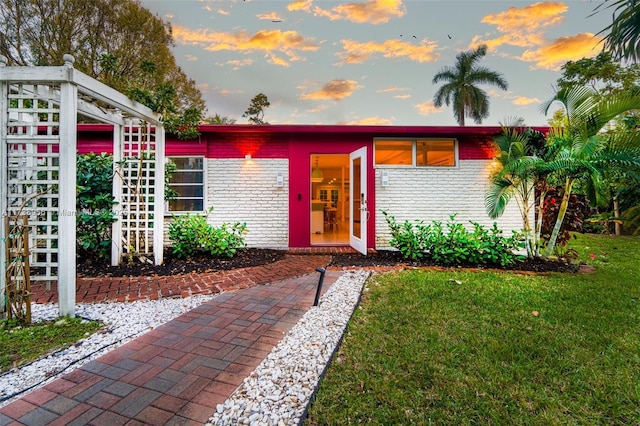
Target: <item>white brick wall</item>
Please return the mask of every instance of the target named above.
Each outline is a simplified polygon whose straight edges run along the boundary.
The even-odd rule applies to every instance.
[[[455,168],[383,168],[388,172],[389,184],[385,188],[381,184],[381,168],[376,170],[376,249],[389,248],[390,233],[382,211],[394,216],[400,224],[406,220],[413,221],[419,219],[428,224],[435,220],[446,222],[452,214],[457,213],[456,220],[468,226],[469,219],[488,227],[492,226],[494,221],[487,216],[484,201],[485,191],[489,182],[490,160],[464,160]],[[515,199],[512,198],[503,216],[495,220],[508,237],[512,230],[521,230],[522,221]]]
[[[490,160],[463,160],[457,168],[385,168],[389,177],[389,186],[381,186],[381,168],[376,170],[376,248],[381,249],[389,248],[390,234],[382,210],[396,217],[397,222],[420,219],[427,223],[436,220],[446,222],[451,214],[457,213],[456,220],[467,225],[469,220],[476,221],[489,228],[495,222],[487,216],[484,201],[490,169]],[[288,204],[289,194],[288,159],[206,159],[206,206],[215,208],[208,221],[217,227],[224,223],[246,222],[249,232],[246,236],[247,245],[251,247],[288,248],[289,221]],[[504,215],[496,220],[500,228],[509,236],[512,230],[521,230],[522,221],[514,198],[510,203]],[[284,187],[278,189],[276,182],[278,172],[282,172],[284,179]],[[169,218],[165,223],[165,231],[168,226]]]
[[[206,159],[207,172],[206,197],[207,207],[214,207],[213,213],[209,217],[209,222],[216,227],[224,223],[246,222],[249,233],[244,238],[249,247],[276,248],[287,248],[289,239],[288,188],[288,159]],[[284,186],[280,188],[276,186],[278,172],[282,172],[284,179]]]

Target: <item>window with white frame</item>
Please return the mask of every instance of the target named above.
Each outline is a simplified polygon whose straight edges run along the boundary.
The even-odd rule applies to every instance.
[[[435,139],[378,139],[374,141],[375,162],[376,166],[403,166],[426,167],[452,167],[456,165],[456,157],[457,143],[455,139]]]
[[[170,157],[169,160],[175,164],[175,169],[169,178],[168,185],[173,195],[172,199],[168,203],[168,211],[173,212],[199,212],[204,211],[204,157]]]

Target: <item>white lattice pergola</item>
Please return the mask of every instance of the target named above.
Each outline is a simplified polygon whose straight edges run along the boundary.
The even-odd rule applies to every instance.
[[[162,264],[162,253],[164,193],[164,131],[160,117],[148,108],[73,68],[73,56],[65,55],[65,65],[53,67],[9,67],[5,57],[0,56],[0,189],[0,210],[4,216],[15,214],[22,205],[22,213],[28,215],[31,276],[32,281],[57,282],[60,316],[75,316],[76,270],[76,151],[78,115],[114,126],[113,150],[115,175],[113,193],[118,203],[113,207],[119,220],[113,224],[112,243],[112,264],[119,264],[125,256],[143,256],[154,259],[154,263]],[[4,248],[0,253],[0,312],[4,310],[7,260]],[[6,238],[7,230],[3,219],[0,223],[0,237]]]

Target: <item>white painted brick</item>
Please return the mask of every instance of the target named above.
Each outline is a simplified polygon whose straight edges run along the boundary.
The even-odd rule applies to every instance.
[[[390,232],[382,211],[394,216],[398,222],[421,220],[428,224],[435,220],[446,222],[450,215],[457,213],[456,220],[469,226],[469,221],[475,221],[487,227],[492,226],[494,221],[487,215],[484,200],[484,195],[489,183],[490,161],[484,160],[462,160],[458,168],[444,169],[422,168],[388,168],[389,186],[381,187],[379,175],[376,179],[376,248],[380,249],[389,248]],[[495,221],[507,236],[514,230],[521,230],[522,220],[516,203],[513,199],[502,216]]]
[[[289,196],[288,159],[255,159],[250,162],[240,159],[207,159],[207,207],[214,207],[213,213],[209,218],[210,223],[216,227],[224,223],[246,222],[249,233],[244,237],[249,247],[288,248],[288,200]],[[282,172],[284,179],[284,187],[278,189],[276,182],[278,172]]]
[[[464,160],[458,168],[444,169],[422,168],[388,168],[389,186],[383,187],[380,183],[380,174],[376,172],[376,249],[389,248],[389,231],[382,210],[396,217],[399,222],[419,220],[429,223],[434,220],[446,222],[451,214],[457,213],[456,219],[468,226],[470,220],[476,221],[489,228],[495,222],[488,217],[484,204],[484,196],[488,183],[490,162],[485,160]],[[206,195],[207,207],[215,208],[209,220],[212,225],[219,226],[223,223],[246,222],[249,232],[245,237],[249,247],[288,248],[289,219],[288,208],[289,190],[288,159],[257,159],[247,162],[243,159],[206,159],[207,172]],[[502,217],[497,219],[498,225],[508,236],[512,230],[521,230],[522,221],[514,199]],[[284,178],[284,188],[276,188],[276,175],[282,171]],[[170,218],[165,221],[165,237]]]

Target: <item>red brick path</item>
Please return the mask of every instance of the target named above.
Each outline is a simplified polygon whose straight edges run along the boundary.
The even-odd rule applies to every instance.
[[[171,424],[202,425],[214,413],[217,404],[222,403],[260,362],[312,305],[319,277],[315,269],[326,265],[331,258],[327,255],[288,255],[281,261],[263,266],[208,274],[168,277],[116,278],[78,280],[78,301],[100,301],[131,300],[213,293],[233,289],[243,289],[238,291],[228,291],[165,324],[0,408],[0,425],[167,425]],[[38,301],[55,301],[57,297],[54,285],[51,292],[39,287],[35,296]],[[343,271],[328,270],[325,277],[324,292],[342,275]]]

